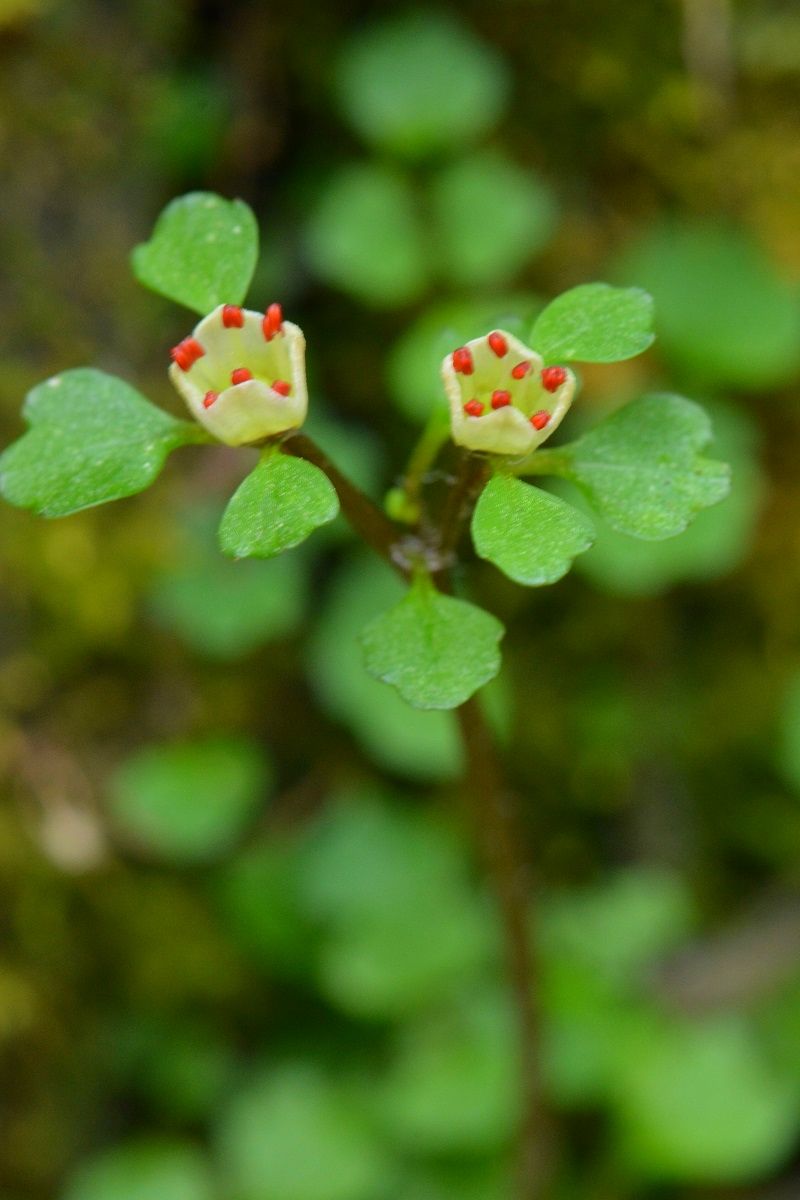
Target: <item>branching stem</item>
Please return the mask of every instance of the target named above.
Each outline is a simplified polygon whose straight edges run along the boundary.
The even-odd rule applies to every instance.
[[[449,419],[446,413],[436,410],[427,423],[408,460],[401,482],[401,487],[412,508],[419,509],[422,492],[426,477],[445,442],[448,440],[450,431]]]
[[[439,523],[438,540],[439,558],[445,570],[452,564],[464,529],[470,518],[476,501],[491,469],[488,461],[473,454],[464,452],[461,459],[460,468],[446,501]]]

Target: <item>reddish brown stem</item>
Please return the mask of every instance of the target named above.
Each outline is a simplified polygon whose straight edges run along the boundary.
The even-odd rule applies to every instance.
[[[500,916],[508,974],[514,1001],[519,1041],[519,1071],[522,1093],[522,1118],[519,1133],[518,1200],[541,1200],[550,1195],[556,1159],[556,1133],[544,1100],[541,1067],[541,1023],[537,1000],[540,989],[532,931],[532,899],[517,799],[504,783],[497,758],[494,741],[478,699],[473,697],[456,710],[467,760],[467,783],[472,799],[473,817]]]
[[[304,459],[319,467],[326,475],[336,490],[343,513],[353,529],[363,540],[395,569],[405,576],[408,572],[399,549],[406,532],[398,528],[369,497],[351,482],[335,465],[311,438],[303,434],[294,434],[284,440],[282,447],[285,452]]]
[[[499,913],[519,1033],[522,1116],[519,1140],[518,1200],[545,1200],[550,1195],[556,1157],[555,1133],[542,1095],[540,1018],[537,1003],[539,983],[531,934],[531,897],[517,799],[504,784],[493,740],[478,700],[473,697],[456,711],[468,765],[467,787],[472,799],[475,824]],[[283,442],[284,451],[308,460],[325,472],[337,491],[343,512],[357,534],[396,570],[405,575],[409,572],[408,535],[396,527],[373,501],[351,483],[309,437],[296,433]],[[449,569],[489,469],[484,459],[465,454],[440,518],[435,545],[428,548],[438,566],[435,576],[438,586],[450,590]]]

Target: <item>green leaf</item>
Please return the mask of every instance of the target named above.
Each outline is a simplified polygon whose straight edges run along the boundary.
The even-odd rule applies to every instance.
[[[587,517],[569,504],[508,475],[496,474],[489,482],[479,498],[472,520],[472,536],[477,554],[491,562],[516,582],[530,586],[554,583],[569,571],[574,557],[588,549],[594,540],[593,526]]]
[[[493,990],[476,991],[473,985],[468,1003],[464,1001],[443,1012],[428,1014],[402,1029],[394,1062],[390,1063],[382,1091],[382,1108],[389,1131],[402,1147],[413,1153],[479,1155],[509,1144],[519,1116],[514,1019],[506,994]]]
[[[647,543],[618,532],[604,523],[598,527],[596,544],[578,563],[578,569],[604,591],[616,596],[642,596],[658,594],[677,582],[711,580],[726,575],[740,563],[752,544],[765,492],[765,480],[758,461],[758,430],[747,413],[716,402],[711,409],[714,437],[712,448],[714,454],[730,464],[735,485],[721,503],[698,514],[681,536]]]
[[[704,458],[699,453],[712,438],[711,420],[700,406],[678,395],[663,394],[646,396],[620,409],[577,441],[555,451],[567,463],[563,473],[583,490],[592,505],[617,531],[650,541],[672,537],[682,532],[696,513],[721,501],[729,491],[730,470],[726,464]]]
[[[787,383],[800,369],[800,291],[747,233],[733,228],[701,222],[686,226],[672,223],[657,226],[627,250],[615,273],[623,280],[640,283],[652,293],[656,304],[659,350],[698,384],[759,390]]]
[[[125,1143],[104,1152],[79,1166],[69,1180],[63,1194],[63,1200],[150,1200],[157,1195],[160,1200],[212,1200],[214,1192],[210,1168],[201,1152],[190,1144],[154,1139],[143,1139]]]
[[[551,193],[535,176],[493,152],[481,152],[446,167],[434,178],[432,190],[433,211],[436,222],[435,249],[447,276],[455,285],[471,287],[502,284],[521,273],[531,256],[548,240],[555,224],[555,205]]]
[[[246,478],[232,497],[223,515],[220,527],[220,543],[223,553],[233,557],[249,557],[270,558],[301,543],[316,528],[334,519],[340,509],[335,489],[321,470],[308,462],[271,449],[264,453],[258,465]]]
[[[409,704],[420,709],[447,709],[457,707],[499,672],[501,662],[498,644],[504,631],[499,620],[470,603],[440,594],[425,577],[418,577],[402,600],[387,612],[374,619],[362,632],[361,639],[367,670],[375,677],[393,685]]]
[[[202,315],[223,303],[239,304],[244,300],[255,268],[258,252],[258,230],[254,215],[248,205],[240,200],[228,201],[214,193],[192,192],[171,202],[158,217],[151,240],[136,247],[132,254],[133,271],[138,280],[148,288]]]
[[[430,814],[402,808],[373,786],[347,789],[328,799],[326,807],[309,832],[301,858],[301,883],[306,907],[316,920],[343,927],[391,918],[398,911],[416,907],[424,893],[435,897],[439,903],[445,896],[462,902],[469,879],[465,846],[455,830]]]
[[[0,490],[8,502],[48,517],[63,516],[144,490],[157,477],[169,452],[182,444],[206,440],[200,426],[176,420],[151,404],[124,381],[94,369],[78,368],[54,377],[35,387],[27,396],[22,415],[31,428],[0,457]]]
[[[319,202],[310,216],[306,233],[306,253],[312,267],[322,279],[371,306],[377,307],[403,305],[417,298],[427,283],[429,257],[410,184],[404,176],[390,167],[377,164],[359,164],[342,168],[324,187]]]
[[[543,1070],[548,1091],[558,1105],[583,1111],[605,1105],[616,1082],[617,1064],[629,1051],[630,1042],[653,1023],[652,1011],[646,1002],[622,993],[594,968],[577,958],[550,955],[545,946],[542,952],[541,997],[544,1023]]]
[[[371,759],[392,772],[421,781],[454,779],[462,769],[462,748],[455,723],[447,712],[411,709],[394,689],[385,686],[365,671],[358,636],[365,623],[405,595],[405,585],[380,559],[361,550],[339,572],[319,616],[319,623],[308,648],[307,669],[312,686],[324,708],[353,733]]]
[[[603,283],[591,283],[576,287],[558,297],[547,306],[535,323],[531,335],[531,344],[548,362],[565,362],[574,361],[608,363],[631,358],[645,351],[652,343],[653,301],[647,293],[637,288],[615,288]]]
[[[239,1200],[372,1200],[383,1193],[389,1165],[366,1110],[342,1083],[329,1080],[316,1066],[297,1062],[258,1075],[233,1099],[223,1114],[218,1133],[220,1158],[227,1190]]]
[[[464,24],[443,13],[419,10],[369,26],[349,42],[338,65],[337,80],[341,109],[364,140],[387,152],[415,160],[441,151],[451,154],[458,147],[481,138],[494,126],[503,111],[509,88],[508,70],[501,56],[490,46],[478,40]]]
[[[677,875],[656,867],[638,867],[619,871],[600,885],[556,893],[545,901],[541,915],[540,934],[543,955],[550,961],[555,958],[587,966],[595,976],[619,987],[638,983],[648,968],[686,941],[693,932],[694,914],[686,885]]]
[[[225,853],[261,807],[269,784],[267,763],[258,748],[248,741],[214,737],[203,741],[148,746],[134,754],[117,771],[111,785],[110,808],[116,823],[129,837],[168,860],[179,862],[204,861]]]
[[[192,650],[208,659],[233,660],[270,641],[283,637],[301,623],[305,614],[307,563],[301,554],[284,556],[268,561],[252,559],[235,562],[220,555],[217,536],[219,510],[217,505],[195,504],[181,515],[173,555],[155,579],[149,594],[150,607],[161,625],[177,633]]]
[[[665,1026],[659,1038],[651,1030],[618,1064],[617,1110],[620,1149],[629,1169],[653,1181],[716,1185],[755,1182],[787,1160],[796,1141],[800,1109],[796,1080],[771,1067],[743,1017],[724,1015],[693,1024],[683,1023]]]
[[[328,999],[346,1013],[359,1019],[396,1020],[427,1007],[460,985],[467,986],[494,961],[495,940],[492,911],[466,889],[454,895],[445,889],[443,896],[424,889],[411,905],[333,930],[321,947],[318,964],[319,988]]]
[[[338,795],[312,829],[300,858],[300,889],[306,911],[324,931],[317,966],[321,991],[342,1010],[361,1019],[396,1019],[428,1007],[490,966],[496,956],[496,927],[493,910],[469,879],[468,858],[456,832],[427,813],[411,813],[371,790],[361,789]]]

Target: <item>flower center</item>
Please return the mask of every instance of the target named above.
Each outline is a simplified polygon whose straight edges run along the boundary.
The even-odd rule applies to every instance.
[[[220,393],[231,387],[254,380],[265,384],[284,397],[291,395],[292,368],[284,332],[281,304],[273,303],[261,317],[236,305],[223,304],[203,338],[205,346],[195,337],[187,337],[171,351],[171,357],[176,364],[204,394],[203,405],[210,408]]]
[[[507,336],[497,330],[452,352],[451,363],[459,381],[464,414],[473,419],[486,417],[499,410],[512,406],[522,413],[538,431],[544,429],[552,418],[551,412],[541,404],[546,393],[555,394],[568,380],[568,372],[562,367],[553,366],[537,371],[531,359],[514,357]]]

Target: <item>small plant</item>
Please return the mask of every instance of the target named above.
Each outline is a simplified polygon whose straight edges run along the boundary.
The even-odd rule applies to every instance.
[[[573,441],[542,448],[567,418],[580,387],[571,363],[613,363],[642,353],[652,342],[652,301],[644,291],[591,282],[564,293],[542,311],[526,340],[497,327],[450,351],[442,365],[443,394],[450,404],[434,411],[403,477],[380,506],[349,481],[314,441],[301,431],[308,407],[304,336],[275,302],[257,310],[242,308],[256,263],[258,244],[256,221],[246,204],[196,192],[170,204],[157,222],[152,238],[132,255],[134,270],[141,283],[200,314],[200,322],[173,350],[169,375],[194,420],[179,420],[155,407],[124,381],[92,368],[71,369],[34,387],[23,408],[29,430],[0,458],[0,489],[10,503],[53,518],[133,494],[152,484],[169,454],[183,445],[224,444],[259,449],[259,460],[229,500],[219,527],[219,548],[231,558],[270,558],[298,545],[342,510],[356,533],[408,583],[403,599],[367,625],[361,636],[365,668],[418,709],[456,709],[465,746],[476,817],[502,916],[519,1022],[526,1103],[522,1195],[537,1195],[531,1180],[545,1177],[546,1122],[543,1115],[524,876],[524,856],[477,692],[500,671],[501,622],[461,594],[469,579],[455,570],[470,532],[475,553],[522,586],[541,586],[559,581],[594,540],[594,521],[580,508],[528,481],[541,475],[576,485],[597,517],[624,535],[652,541],[678,536],[697,512],[723,499],[729,488],[728,468],[702,455],[711,435],[709,419],[696,403],[675,394],[648,395],[623,407]],[[432,472],[441,455],[446,470]]]

